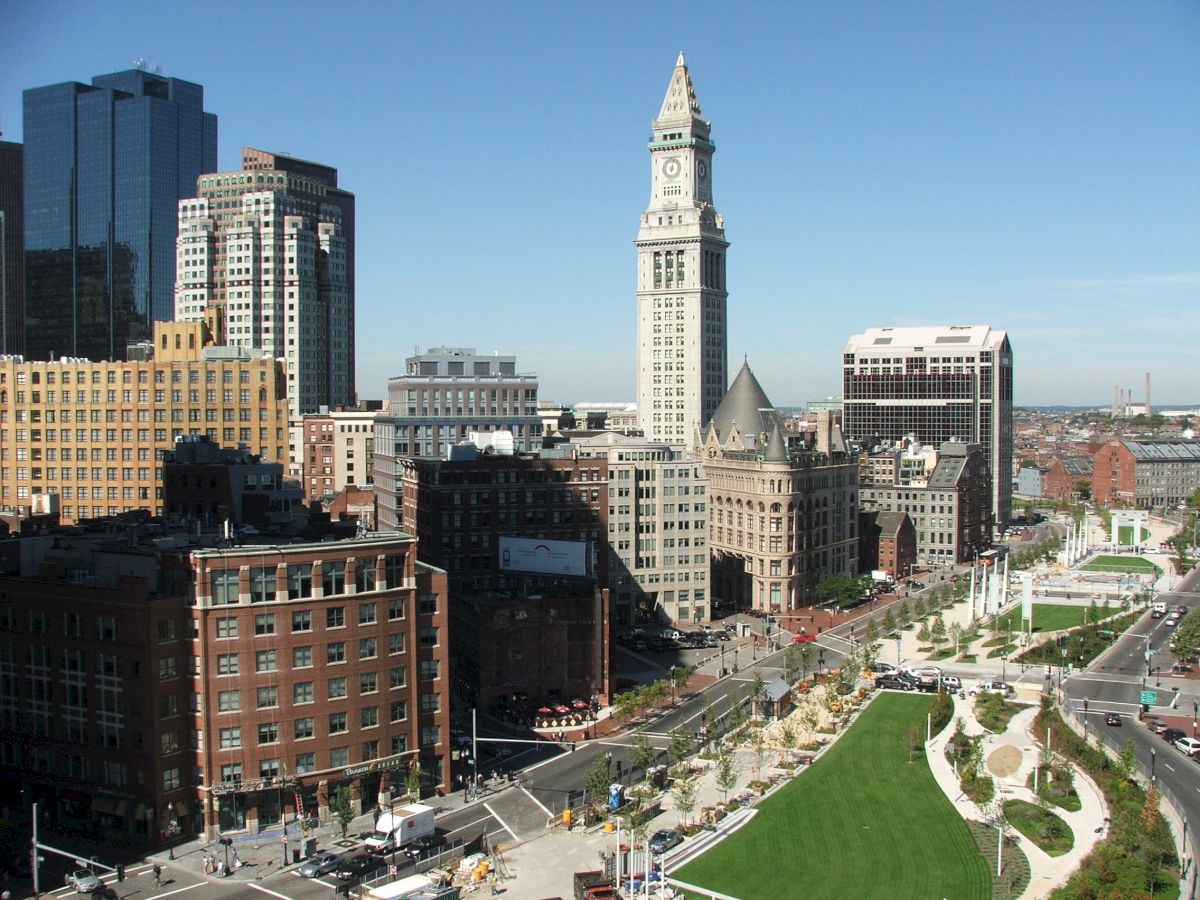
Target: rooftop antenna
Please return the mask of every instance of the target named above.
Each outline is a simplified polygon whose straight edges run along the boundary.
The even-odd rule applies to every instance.
[[[146,71],[147,65],[144,57],[140,57],[132,62],[135,70],[140,71]]]

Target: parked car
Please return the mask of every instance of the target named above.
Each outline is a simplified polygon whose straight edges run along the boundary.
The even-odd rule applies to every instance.
[[[1186,755],[1193,757],[1200,751],[1200,740],[1185,736],[1175,741],[1174,746]]]
[[[932,665],[927,665],[914,670],[914,674],[919,677],[925,677],[940,678],[943,674],[943,670],[939,667]]]
[[[1175,612],[1180,616],[1186,615],[1188,611],[1188,606],[1181,604],[1176,606]]]
[[[896,673],[877,675],[874,682],[876,687],[880,688],[909,691],[915,689],[915,684],[909,680],[899,677]]]
[[[962,686],[961,680],[958,676],[944,675],[941,680],[944,688],[949,691],[956,691],[961,690]]]
[[[344,861],[344,857],[340,854],[329,851],[318,851],[302,864],[297,871],[300,876],[306,878],[318,877],[333,871]]]
[[[980,693],[984,693],[999,694],[1005,696],[1009,696],[1015,692],[1013,687],[1005,682],[1001,681],[992,681],[988,682],[982,682],[970,689],[969,694],[973,696]]]
[[[1165,610],[1154,609],[1151,613],[1151,619],[1161,619],[1165,614]]]
[[[91,871],[87,869],[76,869],[66,874],[64,880],[65,884],[74,888],[77,893],[92,893],[102,890],[104,886],[103,882]]]
[[[1186,737],[1186,733],[1182,730],[1177,728],[1166,728],[1159,733],[1164,741],[1173,744],[1182,738]]]
[[[434,833],[417,839],[405,846],[405,854],[411,859],[416,859],[437,851],[446,844],[445,836]]]
[[[648,846],[651,852],[657,854],[662,854],[681,843],[684,839],[682,834],[678,831],[673,829],[662,829],[655,832],[650,838],[648,842]]]
[[[335,876],[341,880],[360,880],[372,872],[381,867],[381,858],[367,853],[363,853],[357,856],[345,859],[338,865],[334,871]]]
[[[882,674],[894,673],[899,671],[898,666],[889,662],[881,661],[876,661],[873,666],[874,671],[877,675]]]
[[[1155,734],[1162,734],[1169,726],[1161,720],[1157,719],[1148,718],[1145,720],[1149,729]]]
[[[1164,623],[1168,628],[1172,628],[1176,626],[1180,619],[1172,615],[1165,620]]]
[[[1105,724],[1109,726],[1121,726],[1122,723],[1120,715],[1114,712],[1106,712],[1104,718]]]

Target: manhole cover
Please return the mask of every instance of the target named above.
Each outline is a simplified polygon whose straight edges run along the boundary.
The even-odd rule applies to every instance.
[[[1022,760],[1022,751],[1016,747],[1011,745],[1005,745],[995,750],[987,759],[987,767],[992,774],[997,777],[1006,777],[1015,773],[1020,767]]]
[[[352,840],[340,840],[334,842],[334,846],[341,848],[351,848],[357,846],[357,842]]]

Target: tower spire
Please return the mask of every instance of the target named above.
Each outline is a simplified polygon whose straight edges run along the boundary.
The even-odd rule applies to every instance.
[[[684,53],[680,50],[659,115],[655,122],[656,128],[666,125],[685,125],[695,121],[704,122],[701,110],[686,62]]]

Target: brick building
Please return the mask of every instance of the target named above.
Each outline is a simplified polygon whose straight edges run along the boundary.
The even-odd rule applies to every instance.
[[[448,781],[447,608],[444,573],[417,562],[413,538],[390,533],[346,541],[288,544],[282,534],[269,545],[220,547],[216,537],[146,525],[121,530],[95,528],[25,539],[18,576],[0,578],[0,802],[12,808],[37,801],[55,826],[100,836],[156,844],[178,837],[261,830],[302,809],[307,816],[327,814],[331,795],[346,787],[358,812],[384,799],[412,761],[420,760],[425,791],[444,791]]]
[[[1065,500],[1075,499],[1090,492],[1094,468],[1092,456],[1080,455],[1078,456],[1055,456],[1046,468],[1043,484],[1043,496],[1054,499]]]
[[[282,462],[287,459],[286,383],[279,362],[254,351],[214,344],[214,329],[205,322],[184,323],[155,323],[152,359],[118,362],[65,359],[49,362],[29,362],[18,356],[0,357],[0,504],[26,508],[33,506],[35,494],[58,495],[62,523],[141,509],[162,515],[162,455],[175,449],[177,437],[200,434],[231,447],[241,443],[262,457]]]
[[[916,532],[910,517],[904,512],[861,510],[860,515],[860,564],[862,571],[883,570],[896,579],[908,575],[917,561],[917,547]]]
[[[1109,442],[1095,454],[1092,486],[1093,498],[1098,504],[1106,506],[1130,506],[1146,509],[1172,509],[1186,503],[1200,487],[1200,444],[1194,441],[1138,441],[1117,439]]]

